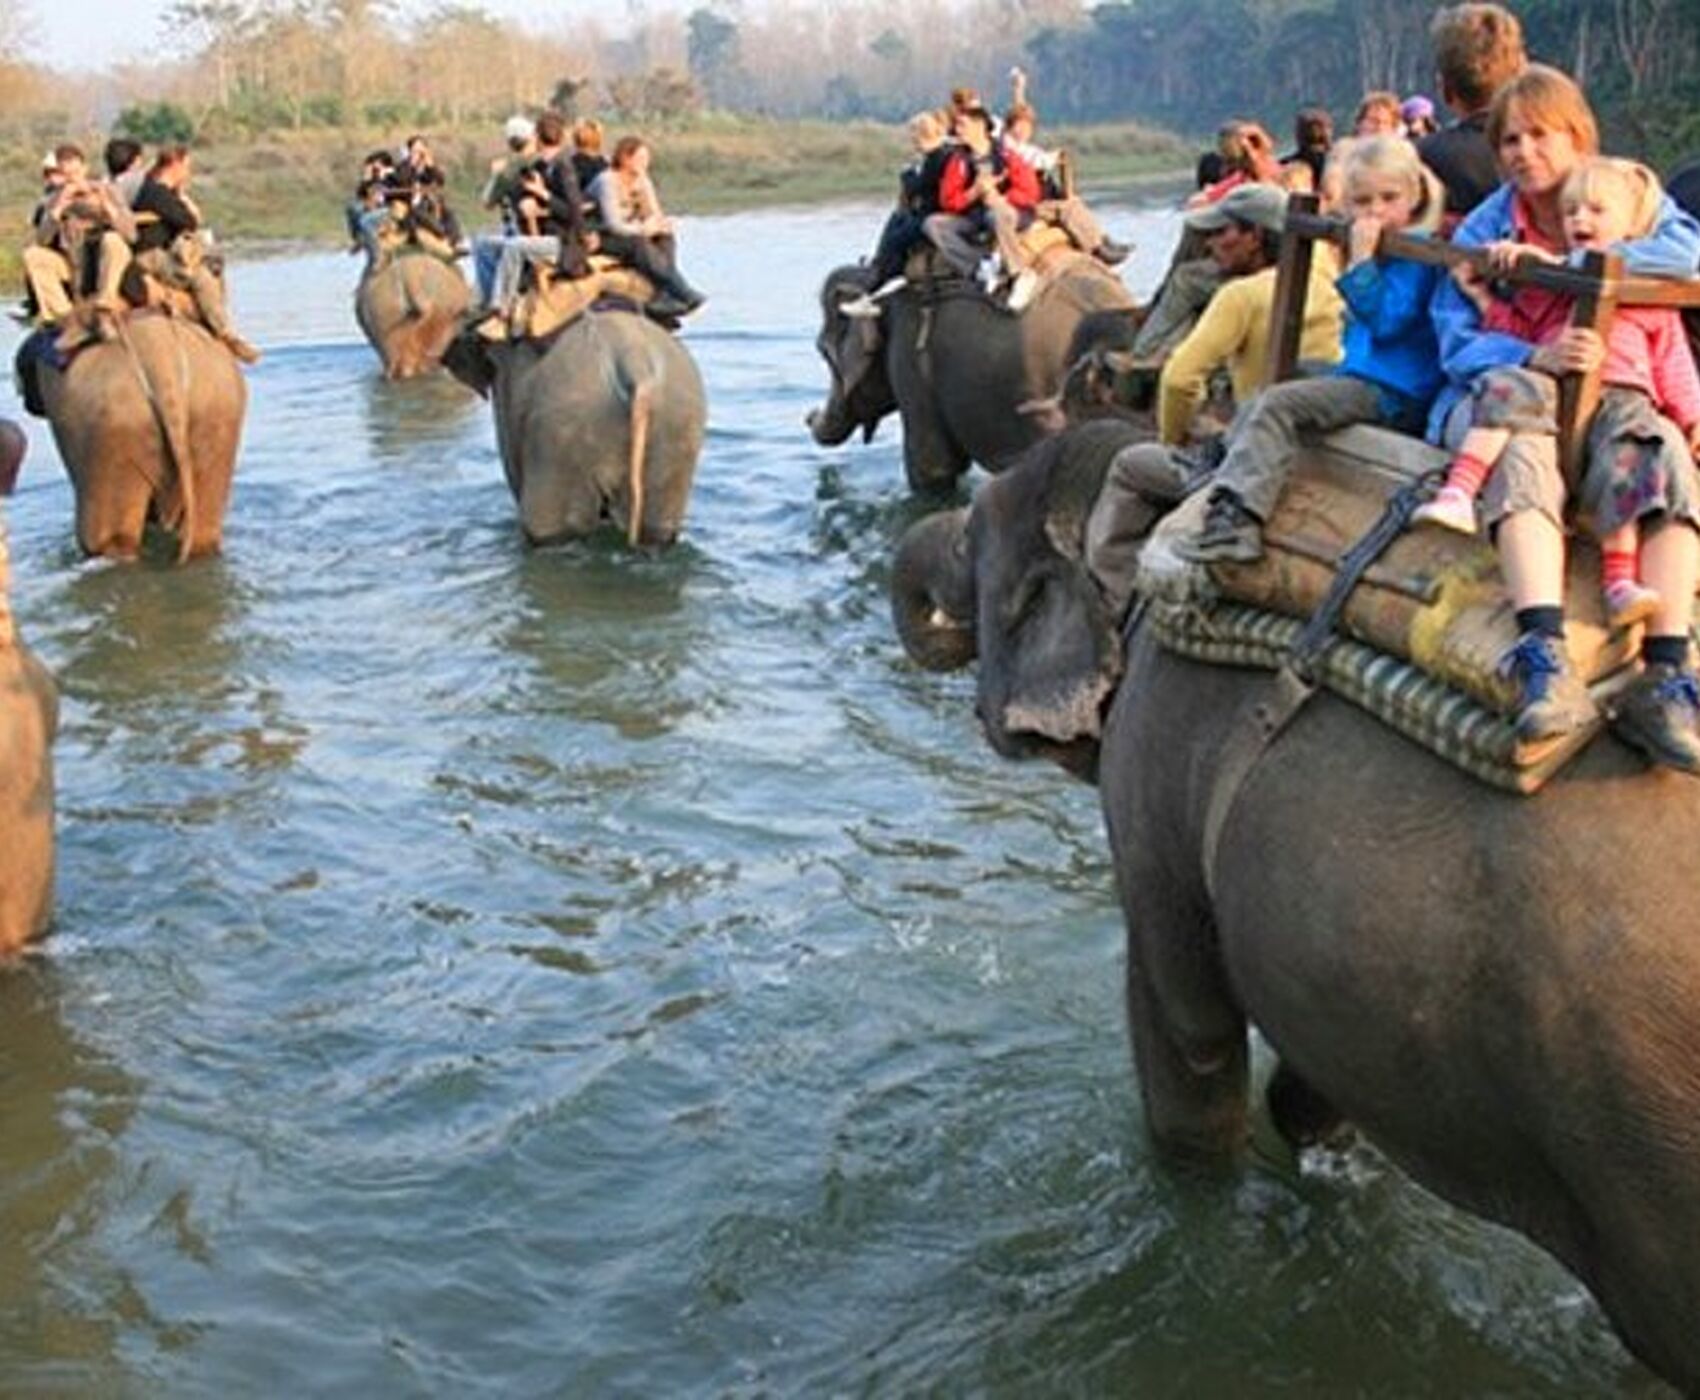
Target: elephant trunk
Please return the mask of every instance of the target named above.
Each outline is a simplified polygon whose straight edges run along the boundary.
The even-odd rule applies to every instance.
[[[907,530],[892,565],[891,595],[894,624],[907,653],[924,668],[937,671],[961,670],[976,658],[974,579],[967,537],[968,510],[962,509],[930,515]]]
[[[826,403],[807,414],[806,423],[815,442],[822,447],[835,447],[841,445],[851,437],[857,425],[851,416],[842,396],[835,387]]]

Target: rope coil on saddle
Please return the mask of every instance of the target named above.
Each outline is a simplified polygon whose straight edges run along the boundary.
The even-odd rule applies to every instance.
[[[1349,600],[1369,569],[1407,528],[1414,510],[1444,478],[1444,470],[1434,469],[1399,487],[1376,522],[1338,561],[1335,576],[1325,596],[1293,642],[1285,662],[1271,680],[1271,694],[1254,706],[1249,724],[1239,725],[1227,741],[1207,805],[1203,849],[1203,872],[1207,891],[1214,897],[1220,842],[1245,784],[1265,753],[1317,690],[1316,665],[1337,637],[1338,623]]]

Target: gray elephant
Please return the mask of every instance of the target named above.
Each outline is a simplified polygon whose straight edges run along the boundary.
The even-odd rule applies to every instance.
[[[548,343],[489,343],[471,331],[457,339],[443,361],[454,375],[492,401],[503,468],[520,510],[522,528],[529,541],[544,543],[587,535],[608,519],[619,525],[633,545],[672,544],[681,529],[706,427],[706,397],[697,365],[679,339],[634,310],[586,311]]]
[[[90,344],[77,352],[67,368],[61,370],[37,353],[43,341],[34,337],[20,349],[19,370],[29,408],[47,418],[76,494],[76,535],[85,553],[131,559],[140,552],[144,531],[150,522],[176,532],[179,560],[218,551],[246,408],[247,385],[232,353],[199,325],[176,315],[149,313],[123,317],[116,342]]]
[[[383,362],[386,378],[405,379],[427,373],[439,367],[443,353],[455,336],[470,302],[469,286],[457,266],[428,253],[392,254],[365,271],[355,293],[356,320]]]
[[[54,783],[51,747],[59,720],[57,693],[51,674],[17,637],[10,609],[10,567],[5,528],[0,522],[0,852],[0,962],[17,952],[25,943],[45,932],[52,913],[54,857]],[[9,492],[24,451],[24,437],[15,424],[0,419],[0,496]]]
[[[1465,1208],[1521,1231],[1563,1261],[1592,1291],[1632,1352],[1688,1394],[1700,1388],[1700,928],[1690,875],[1700,840],[1700,784],[1657,772],[1613,739],[1599,740],[1536,798],[1509,796],[1477,782],[1328,693],[1318,693],[1260,757],[1230,809],[1217,806],[1226,761],[1273,693],[1271,673],[1198,665],[1160,649],[1136,613],[1125,641],[1082,561],[1084,526],[1122,425],[1098,423],[1069,431],[981,490],[971,510],[928,518],[910,530],[893,565],[894,617],[912,655],[934,667],[977,662],[977,710],[990,743],[1004,755],[1041,754],[1098,777],[1127,930],[1126,1000],[1147,1125],[1164,1148],[1217,1160],[1241,1155],[1248,1136],[1248,1023],[1259,1027],[1282,1061],[1268,1094],[1277,1127],[1301,1141],[1349,1119],[1425,1185]]]
[[[827,402],[808,416],[809,429],[820,445],[839,446],[859,428],[867,438],[893,410],[900,414],[906,476],[913,491],[949,491],[973,461],[998,472],[1048,429],[1042,414],[1022,409],[1055,398],[1070,366],[1093,348],[1130,346],[1134,330],[1134,301],[1118,277],[1086,257],[1072,259],[1017,317],[970,288],[946,285],[930,295],[911,286],[887,298],[879,321],[845,316],[840,305],[867,290],[868,269],[851,265],[830,273],[821,292],[822,325],[816,344],[831,373]]]

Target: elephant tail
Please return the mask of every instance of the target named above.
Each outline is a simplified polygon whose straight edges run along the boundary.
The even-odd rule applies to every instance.
[[[404,318],[410,321],[421,319],[425,311],[414,286],[414,280],[408,276],[408,267],[415,259],[407,257],[396,257],[392,264],[394,270]]]
[[[630,461],[629,465],[630,497],[628,532],[629,545],[636,548],[641,538],[645,505],[645,462],[652,409],[653,382],[647,380],[634,387],[629,405],[630,441]]]
[[[191,376],[184,326],[176,319],[167,320],[176,350],[177,372],[175,383],[150,376],[131,337],[125,317],[117,319],[120,338],[143,393],[153,413],[177,483],[182,512],[177,526],[179,535],[178,562],[185,562],[189,557],[195,533],[196,509],[194,458],[190,444],[189,419]]]

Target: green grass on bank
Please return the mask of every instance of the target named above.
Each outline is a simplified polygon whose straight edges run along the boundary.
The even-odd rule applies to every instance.
[[[655,150],[654,172],[665,204],[675,213],[698,214],[891,194],[907,149],[902,129],[873,123],[771,122],[714,114],[644,129]],[[342,210],[366,151],[399,144],[409,131],[376,129],[284,131],[240,145],[198,147],[196,194],[213,226],[227,242],[338,243],[343,237]],[[1132,124],[1047,130],[1045,140],[1073,150],[1080,179],[1096,185],[1185,169],[1191,163],[1187,146],[1171,134]],[[13,287],[29,211],[37,198],[40,150],[22,139],[0,142],[0,280]],[[491,161],[502,149],[498,129],[481,127],[429,133],[449,175],[463,221],[472,229],[486,221],[475,201]],[[78,133],[87,150],[99,151],[99,133]],[[624,131],[615,123],[609,140]]]

